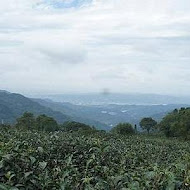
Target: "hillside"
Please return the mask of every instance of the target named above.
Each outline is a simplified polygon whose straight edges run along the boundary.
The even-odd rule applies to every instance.
[[[71,120],[87,124],[87,125],[94,126],[99,129],[106,130],[112,129],[108,126],[108,125],[103,122],[98,121],[98,118],[92,119],[94,118],[88,117],[86,117],[86,114],[81,113],[81,109],[84,107],[75,105],[68,103],[66,103],[54,102],[50,100],[36,99],[32,99],[32,100],[37,102],[43,106],[45,106],[52,109],[52,110],[60,112],[64,114],[66,114],[70,116]],[[82,108],[80,109],[77,108]]]
[[[89,121],[97,121],[111,127],[116,125],[121,122],[128,122],[134,124],[138,124],[143,117],[152,117],[156,120],[159,121],[169,112],[177,108],[185,107],[189,107],[189,105],[184,104],[180,104],[158,105],[124,105],[112,104],[104,105],[106,104],[98,105],[75,105],[70,103],[62,102],[54,102],[50,100],[46,100],[36,99],[34,100],[44,106],[46,106],[54,110],[55,111],[59,111],[66,115],[66,113],[69,115],[73,118],[78,118],[80,122]]]
[[[53,104],[49,104],[45,101],[42,100],[40,101],[28,98],[20,94],[17,94],[4,91],[0,91],[0,120],[3,120],[5,124],[6,123],[14,123],[18,117],[22,115],[26,111],[34,113],[36,115],[45,114],[54,118],[55,118],[58,123],[62,123],[66,121],[75,121],[87,124],[88,125],[94,126],[99,129],[105,130],[109,130],[109,128],[106,124],[90,119],[84,117],[80,117],[76,111],[74,113],[68,106],[62,107],[61,105],[61,109],[55,109],[55,105]],[[58,104],[56,106],[59,108]]]
[[[16,119],[17,118],[22,115],[26,111],[34,113],[35,115],[44,114],[53,117],[58,121],[56,122],[62,123],[66,121],[71,120],[69,116],[66,115],[56,111],[54,111],[51,109],[43,106],[36,102],[35,102],[28,98],[24,96],[19,94],[11,93],[4,91],[0,91],[0,120],[4,120],[5,123],[14,123]]]
[[[87,124],[95,127],[99,129],[108,130],[113,126],[121,122],[128,122],[134,124],[138,124],[140,120],[144,117],[152,117],[158,121],[169,112],[176,108],[185,107],[190,107],[185,104],[158,105],[123,105],[113,104],[91,105],[75,105],[70,103],[60,102],[54,102],[50,100],[35,99],[31,99],[19,94],[11,93],[4,91],[0,91],[0,120],[4,120],[5,123],[14,123],[17,118],[27,111],[34,113],[35,115],[44,114],[55,118],[58,123],[62,123],[66,121],[71,120]]]

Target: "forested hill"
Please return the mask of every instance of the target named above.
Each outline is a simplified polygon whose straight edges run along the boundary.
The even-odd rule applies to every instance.
[[[98,129],[109,130],[109,127],[105,124],[92,119],[90,119],[83,117],[78,116],[76,112],[75,114],[77,115],[70,114],[72,113],[66,108],[65,112],[63,112],[59,110],[55,110],[52,108],[45,105],[43,105],[35,101],[20,94],[11,93],[9,92],[0,90],[0,123],[3,119],[4,123],[11,124],[15,122],[17,118],[21,116],[24,112],[31,112],[36,115],[45,114],[52,117],[59,123],[63,123],[66,121],[72,121],[81,122],[91,126],[95,126]]]
[[[82,105],[77,105],[66,103],[55,102],[48,100],[35,99],[31,99],[19,94],[11,93],[4,91],[0,91],[0,123],[2,119],[6,123],[14,123],[16,119],[21,116],[25,112],[31,112],[36,115],[45,114],[54,118],[58,123],[62,123],[66,121],[74,121],[83,123],[91,126],[95,126],[97,129],[110,130],[114,126],[121,122],[128,122],[132,124],[138,124],[143,117],[151,117],[158,121],[159,121],[169,112],[170,112],[176,108],[189,107],[189,105],[180,104],[164,105],[117,105],[113,104],[105,105],[91,105],[86,106]]]
[[[86,106],[79,106],[68,103],[53,102],[53,101],[46,99],[47,100],[39,99],[33,99],[31,100],[35,101],[41,105],[52,109],[52,110],[60,112],[63,114],[70,115],[68,116],[72,119],[71,120],[86,124],[91,126],[95,126],[97,129],[104,130],[110,130],[111,128],[110,126],[103,121],[99,121],[99,118],[97,117],[89,117],[87,113],[85,113],[89,111],[90,110],[85,110]],[[81,112],[83,109],[84,113]],[[93,116],[93,113],[92,114]]]
[[[43,106],[49,107],[50,108],[55,111],[58,111],[64,114],[66,114],[72,117],[73,118],[78,119],[77,121],[84,123],[87,121],[98,121],[98,122],[108,126],[107,129],[111,128],[119,123],[123,123],[128,122],[132,124],[136,124],[138,125],[141,119],[145,117],[151,117],[157,121],[159,121],[166,115],[170,112],[177,108],[185,107],[189,107],[189,105],[185,104],[179,104],[157,105],[123,105],[115,104],[93,105],[76,105],[66,102],[54,102],[50,100],[46,99],[47,100],[38,99],[34,99],[32,100],[36,101]],[[86,123],[90,125],[92,124],[90,123]]]
[[[17,118],[22,115],[26,111],[34,113],[36,115],[45,114],[52,117],[56,119],[58,123],[62,123],[66,121],[71,120],[70,117],[59,112],[51,110],[52,109],[43,106],[36,102],[35,102],[28,98],[24,96],[19,94],[11,93],[4,91],[0,91],[0,120],[4,120],[5,123],[14,123],[16,119]]]

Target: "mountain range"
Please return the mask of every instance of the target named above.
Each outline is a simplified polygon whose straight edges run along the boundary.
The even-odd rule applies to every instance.
[[[55,111],[59,111],[64,114],[68,113],[67,114],[74,117],[87,118],[94,121],[98,121],[107,125],[109,129],[121,122],[127,122],[138,125],[140,121],[143,117],[151,117],[156,120],[159,121],[168,113],[172,111],[177,108],[185,107],[189,107],[189,105],[185,104],[179,104],[157,105],[127,105],[113,104],[91,105],[75,105],[67,102],[55,102],[51,100],[34,99],[36,101],[42,105],[50,108],[54,110]]]
[[[35,115],[46,114],[52,117],[53,117],[60,123],[70,120],[70,117],[59,112],[54,111],[51,109],[47,107],[45,107],[36,102],[35,102],[28,98],[20,94],[12,93],[5,91],[0,91],[0,119],[4,121],[6,123],[14,123],[18,117],[22,115],[26,111],[34,113]]]
[[[66,95],[60,96],[58,98],[54,98],[58,96],[44,97],[44,99],[38,98],[29,98],[22,95],[0,90],[0,120],[2,120],[6,123],[15,123],[16,119],[22,115],[26,111],[34,113],[36,115],[45,114],[52,117],[56,119],[58,123],[62,123],[66,121],[75,121],[87,124],[95,127],[99,129],[110,130],[114,126],[121,122],[128,122],[134,124],[138,124],[143,117],[151,117],[158,121],[159,121],[168,113],[176,108],[187,107],[190,105],[186,104],[157,104],[158,102],[163,103],[170,102],[171,98],[163,100],[165,99],[163,97],[158,100],[153,101],[153,97],[148,100],[143,95],[141,99],[139,95],[133,98],[131,95],[126,95],[126,97],[119,95],[113,95],[109,96],[105,95],[93,95],[86,96],[78,95],[74,95],[70,97]],[[128,104],[133,102],[137,104]],[[156,104],[150,104],[154,102]],[[50,99],[46,99],[49,97]]]
[[[148,105],[177,104],[190,104],[190,97],[188,96],[179,96],[181,97],[165,95],[154,94],[150,94],[130,93],[126,94],[116,93],[85,93],[83,94],[60,94],[35,96],[38,98],[45,99],[50,99],[56,102],[69,102],[76,105],[98,105],[113,104],[128,105],[126,104],[133,105]]]
[[[58,109],[53,109],[49,106],[40,104],[40,101],[38,101],[34,99],[28,98],[20,94],[12,93],[5,91],[1,90],[0,93],[0,120],[4,122],[5,123],[11,124],[15,123],[17,118],[21,116],[24,112],[31,112],[35,114],[36,116],[41,114],[45,114],[54,118],[59,123],[63,123],[67,121],[75,121],[84,123],[89,125],[94,126],[99,129],[103,129],[107,130],[107,125],[103,123],[86,118],[82,117],[80,117],[75,114],[68,115],[68,113],[71,113],[68,107],[65,108],[65,112],[62,111]]]

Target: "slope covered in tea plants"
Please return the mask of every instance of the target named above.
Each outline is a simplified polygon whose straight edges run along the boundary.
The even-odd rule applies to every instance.
[[[95,132],[92,134],[87,134],[83,132],[69,133],[64,132],[48,133],[29,131],[8,130],[0,129],[0,189],[9,190],[12,186],[15,189],[47,189],[98,189],[102,190],[137,189],[190,189],[190,142],[181,141],[174,139],[172,140],[163,138],[139,136],[138,135],[121,137],[99,132]]]

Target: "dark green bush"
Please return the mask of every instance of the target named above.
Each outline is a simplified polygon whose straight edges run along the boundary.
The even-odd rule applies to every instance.
[[[160,121],[159,127],[161,131],[163,131],[166,136],[171,137],[180,137],[189,138],[190,136],[190,108],[182,108],[179,110],[175,109],[174,111],[165,116],[161,122]]]
[[[64,131],[74,131],[85,130],[89,130],[87,131],[95,130],[93,128],[88,125],[81,123],[73,121],[67,121],[69,122],[65,122],[62,126],[61,124],[61,129]]]
[[[132,134],[136,133],[135,132],[135,131],[132,125],[128,123],[121,123],[119,124],[111,130],[111,133],[123,135]]]
[[[41,115],[37,117],[36,120],[36,126],[38,130],[41,130],[51,132],[59,130],[59,127],[55,119],[51,117],[49,117],[45,115]]]
[[[16,128],[23,129],[35,130],[39,130],[51,132],[58,130],[59,130],[59,128],[58,124],[55,119],[44,114],[43,115],[39,115],[36,119],[35,117],[32,113],[28,112],[25,112],[21,117],[17,119]]]

